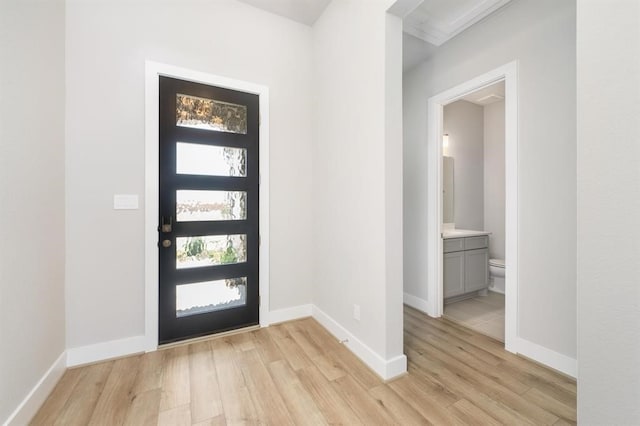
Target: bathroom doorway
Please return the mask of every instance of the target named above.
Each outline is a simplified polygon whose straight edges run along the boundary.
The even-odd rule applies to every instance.
[[[442,230],[443,246],[443,317],[500,341],[504,343],[505,307],[504,288],[505,266],[505,84],[503,80],[477,90],[443,107],[443,202],[442,206],[443,224]]]
[[[471,322],[483,324],[485,334],[499,334],[491,337],[502,338],[508,351],[516,352],[517,336],[518,277],[517,188],[518,175],[517,164],[517,62],[512,62],[437,95],[429,99],[428,110],[429,133],[428,138],[428,257],[427,312],[431,317],[451,316],[452,311],[476,310],[476,319],[467,312],[466,319]],[[470,99],[476,95],[475,101],[488,96],[485,101],[503,97],[504,107],[504,159],[490,158],[502,162],[504,174],[504,196],[503,207],[491,205],[504,213],[502,232],[503,243],[497,237],[500,232],[495,230],[485,231],[484,216],[484,196],[470,188],[460,188],[455,176],[458,161],[451,155],[444,155],[454,159],[443,161],[443,154],[449,154],[458,136],[445,130],[445,109],[455,108],[460,100],[474,106]],[[501,284],[499,280],[489,281],[489,259],[504,260],[504,295],[500,294]],[[456,207],[467,212],[475,210],[479,214],[478,201],[481,197],[482,215],[456,219]],[[484,159],[481,168],[477,162],[476,170],[465,168],[464,173],[473,172],[476,181],[484,184]],[[475,297],[484,297],[484,303],[489,306],[486,312],[470,306]],[[491,333],[486,330],[491,327],[490,322],[501,322],[503,328],[494,328]],[[452,307],[456,302],[461,303],[457,308],[446,310],[446,305]],[[448,194],[444,184],[453,182]],[[454,219],[445,218],[445,214],[453,215]],[[498,248],[503,244],[502,258]],[[503,86],[503,94],[495,91]],[[489,292],[490,283],[493,291]]]

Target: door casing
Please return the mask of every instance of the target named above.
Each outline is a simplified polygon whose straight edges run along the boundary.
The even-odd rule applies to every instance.
[[[260,140],[259,161],[260,176],[259,197],[259,218],[260,236],[259,259],[259,289],[260,299],[259,318],[260,326],[268,326],[269,298],[269,89],[265,86],[147,60],[145,66],[145,241],[145,351],[157,350],[158,344],[158,309],[159,295],[158,284],[159,280],[157,248],[158,237],[157,228],[159,188],[159,147],[158,143],[159,111],[159,79],[160,75],[259,95],[260,125],[259,136]]]
[[[434,96],[428,99],[428,109],[427,172],[428,176],[427,187],[428,206],[427,211],[427,251],[428,255],[427,296],[427,314],[432,317],[440,317],[443,313],[443,245],[441,236],[442,226],[442,160],[443,109],[446,104],[454,102],[479,89],[504,80],[506,88],[505,105],[505,176],[506,180],[505,197],[505,263],[506,267],[505,288],[505,350],[515,353],[519,353],[518,316],[518,139],[518,62],[513,61]]]

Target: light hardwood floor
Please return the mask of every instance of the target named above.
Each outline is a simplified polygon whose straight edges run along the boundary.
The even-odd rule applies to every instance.
[[[383,425],[442,424],[573,424],[576,419],[576,386],[574,380],[504,351],[501,343],[445,320],[435,320],[405,306],[405,352],[409,358],[408,374],[385,384],[314,320],[309,318],[253,331],[68,370],[31,423],[35,425],[121,425],[140,425],[309,424]]]

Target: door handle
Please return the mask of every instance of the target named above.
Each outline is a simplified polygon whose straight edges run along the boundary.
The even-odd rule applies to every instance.
[[[167,239],[166,239],[161,242],[163,248],[168,248],[170,247],[172,243],[171,240]]]

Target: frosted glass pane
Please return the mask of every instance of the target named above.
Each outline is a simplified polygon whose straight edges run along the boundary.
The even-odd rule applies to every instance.
[[[211,312],[232,308],[234,307],[246,305],[246,289],[247,281],[246,277],[245,277],[187,284],[181,284],[176,287],[176,317],[181,317]]]
[[[243,134],[247,134],[247,108],[246,106],[209,99],[181,94],[176,94],[176,125],[183,127],[189,127],[222,132]]]
[[[176,265],[177,269],[191,268],[218,265],[232,264],[246,262],[246,235],[237,234],[237,235],[198,236],[186,237],[180,237],[176,238]]]
[[[176,173],[181,174],[216,176],[246,177],[246,149],[195,144],[178,142],[176,146]]]
[[[246,192],[242,191],[216,191],[194,190],[178,190],[176,193],[176,213],[177,221],[212,221],[235,220],[246,220]]]

